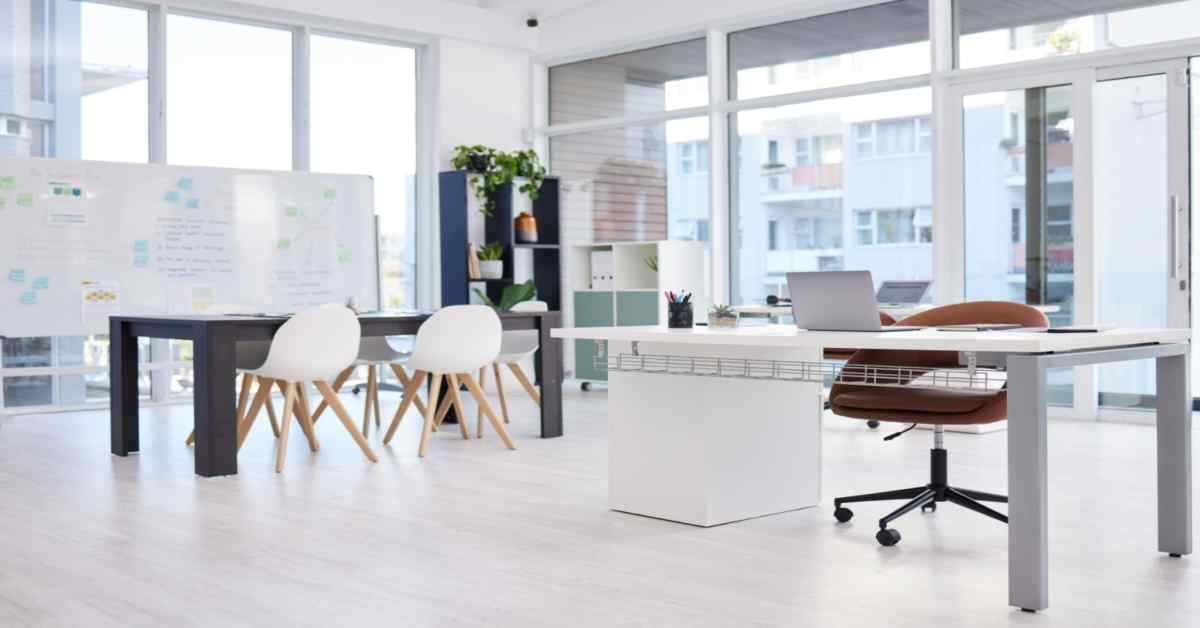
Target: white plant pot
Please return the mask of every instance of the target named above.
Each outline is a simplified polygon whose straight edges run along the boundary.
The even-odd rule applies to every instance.
[[[482,279],[500,279],[503,275],[503,260],[483,261],[479,261],[480,275]]]

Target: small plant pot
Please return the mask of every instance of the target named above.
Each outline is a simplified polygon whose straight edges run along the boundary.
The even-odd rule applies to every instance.
[[[503,275],[503,260],[484,261],[479,261],[480,277],[483,279],[500,279]]]
[[[668,327],[672,329],[691,329],[693,326],[693,318],[694,314],[692,302],[686,303],[668,303]]]
[[[708,314],[708,324],[710,328],[717,329],[732,329],[738,327],[739,317],[737,316],[717,316],[713,314]]]

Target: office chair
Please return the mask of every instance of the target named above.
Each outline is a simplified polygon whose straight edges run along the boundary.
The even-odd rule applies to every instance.
[[[837,415],[866,420],[933,425],[934,445],[930,453],[931,479],[925,486],[835,498],[835,519],[844,524],[855,514],[843,504],[862,502],[908,500],[905,504],[880,519],[876,539],[883,546],[893,546],[901,540],[900,532],[889,527],[890,523],[912,510],[935,511],[937,503],[947,501],[1005,523],[1008,517],[981,502],[1008,503],[1006,496],[951,486],[948,481],[947,452],[943,446],[944,426],[984,424],[999,421],[1006,417],[1006,390],[982,392],[854,385],[862,376],[842,372],[832,388],[830,398],[832,410]],[[986,301],[949,305],[921,312],[903,320],[904,325],[935,326],[962,324],[1012,323],[1028,327],[1047,327],[1048,322],[1044,314],[1031,306],[1010,302]],[[847,364],[860,364],[916,367],[922,369],[961,369],[956,351],[861,350],[854,353]]]
[[[826,360],[848,361],[857,350],[856,349],[836,348],[826,348],[823,353],[823,358]],[[896,322],[895,318],[885,312],[880,311],[879,316],[881,325],[888,326],[895,324]],[[876,420],[868,420],[867,423],[868,428],[875,429],[879,427],[880,423]],[[830,401],[826,400],[824,404],[824,410],[830,410]]]
[[[491,365],[499,397],[502,417],[505,424],[510,422],[501,374],[500,366],[506,365],[530,398],[540,407],[541,403],[540,395],[528,376],[520,365],[520,361],[535,354],[539,348],[539,335],[537,330],[512,330],[503,332],[500,353]],[[513,312],[548,311],[548,304],[543,301],[525,301],[512,307]],[[477,436],[482,438],[483,422],[483,413],[481,408],[477,414]],[[486,367],[479,370],[479,383],[481,390],[485,389]]]

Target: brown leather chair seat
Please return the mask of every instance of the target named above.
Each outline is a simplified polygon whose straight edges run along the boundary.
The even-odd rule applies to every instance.
[[[986,393],[961,391],[848,386],[833,400],[832,409],[838,415],[862,419],[903,423],[942,424],[980,424],[1002,420],[1006,414],[1006,392]]]

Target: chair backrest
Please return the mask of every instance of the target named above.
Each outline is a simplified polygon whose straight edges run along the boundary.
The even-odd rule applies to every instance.
[[[296,313],[278,329],[274,337],[265,363],[256,372],[262,376],[289,381],[307,381],[328,379],[352,364],[357,356],[361,335],[361,329],[357,316],[350,310],[341,304],[332,304]]]
[[[417,333],[412,355],[408,363],[413,369],[436,373],[472,373],[494,361],[500,350],[502,331],[500,319],[491,307],[480,305],[457,305],[443,308],[435,313],[421,325]]]
[[[502,343],[500,353],[502,355],[529,354],[535,352],[539,346],[539,333],[535,330],[512,330],[503,332]],[[516,312],[544,312],[549,311],[547,302],[541,301],[526,301],[514,305],[511,311]]]
[[[920,312],[899,321],[900,325],[925,326],[936,326],[970,324],[1017,324],[1027,327],[1045,327],[1049,324],[1045,314],[1031,306],[1009,301],[976,301],[942,306]],[[894,366],[907,366],[933,368],[960,368],[957,352],[920,350],[908,351],[864,349],[858,351],[848,360],[848,364],[874,364]],[[831,396],[837,391],[839,384],[835,384]]]

